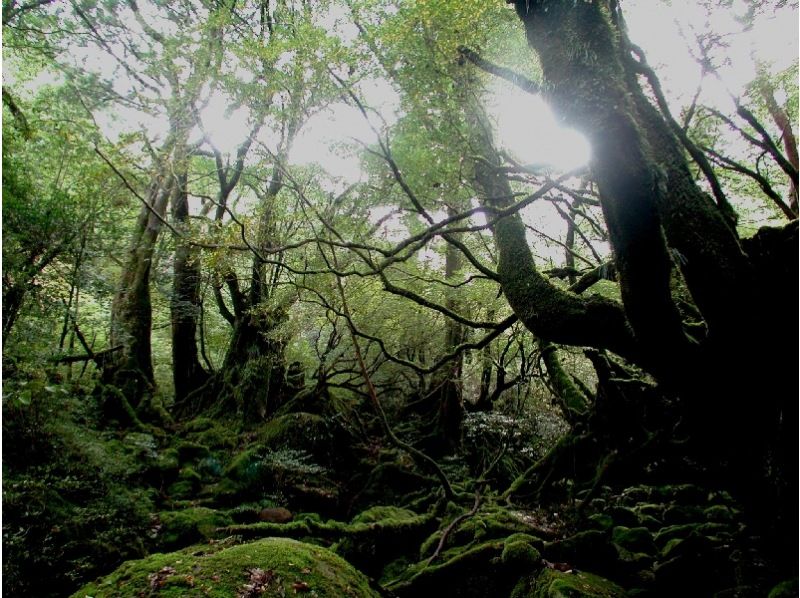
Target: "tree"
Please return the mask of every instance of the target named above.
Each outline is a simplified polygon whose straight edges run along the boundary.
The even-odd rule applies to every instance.
[[[683,148],[663,115],[650,102],[637,82],[642,63],[628,41],[617,2],[519,2],[514,5],[543,68],[546,94],[568,123],[583,131],[593,144],[592,175],[598,187],[621,287],[623,306],[602,305],[602,322],[596,317],[598,306],[552,290],[534,270],[519,232],[495,231],[501,253],[500,276],[507,297],[522,321],[537,335],[549,340],[612,350],[653,373],[665,393],[680,397],[692,439],[709,457],[708,468],[734,486],[752,505],[779,504],[780,526],[793,527],[797,489],[791,473],[796,466],[796,393],[794,377],[762,375],[767,371],[796,372],[796,342],[788,353],[779,349],[782,325],[770,308],[777,297],[795,297],[796,254],[782,254],[780,265],[768,266],[763,259],[792,244],[797,234],[796,221],[785,228],[761,232],[753,241],[743,242],[731,225],[726,205],[714,201],[698,187],[688,168]],[[694,303],[708,330],[701,337],[684,326],[670,289],[671,273],[676,262]],[[786,273],[781,282],[762,278],[774,266]],[[779,478],[767,464],[777,458]],[[750,403],[754,396],[764,397],[755,410]],[[741,347],[762,347],[760,351],[746,351]]]

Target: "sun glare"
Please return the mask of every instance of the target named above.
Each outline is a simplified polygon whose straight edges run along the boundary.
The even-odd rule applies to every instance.
[[[591,153],[588,141],[580,134],[574,130],[562,127],[557,122],[550,108],[541,97],[526,93],[511,85],[503,83],[496,83],[490,93],[488,108],[490,115],[497,124],[497,133],[499,145],[523,163],[561,171],[568,171],[587,163]]]

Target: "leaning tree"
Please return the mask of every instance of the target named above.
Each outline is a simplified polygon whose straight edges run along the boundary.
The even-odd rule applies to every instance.
[[[518,318],[539,338],[561,344],[587,347],[601,380],[593,416],[575,430],[574,440],[557,447],[598,465],[597,477],[610,466],[608,457],[654,445],[658,426],[665,446],[675,447],[710,480],[734,489],[751,508],[773,519],[772,530],[781,534],[796,530],[797,362],[797,313],[774,309],[785,301],[794,306],[797,296],[797,219],[782,228],[764,228],[751,238],[740,238],[735,226],[736,217],[707,160],[668,113],[659,85],[641,50],[630,42],[617,1],[541,1],[521,0],[513,3],[542,69],[544,82],[534,86],[557,110],[564,122],[586,134],[594,151],[589,167],[605,217],[623,302],[619,303],[594,296],[586,298],[555,286],[535,268],[521,219],[504,205],[490,205],[496,218],[493,230],[500,254],[498,272],[504,293]],[[508,196],[504,175],[486,133],[475,138],[484,147],[475,163],[475,178],[488,196]],[[633,384],[637,378],[612,353],[646,372],[656,384]],[[694,164],[708,178],[710,193],[693,176]],[[796,187],[798,171],[787,161],[781,163]],[[462,48],[462,56],[486,68],[476,53]],[[622,447],[633,437],[641,438],[637,446]],[[560,461],[556,450],[549,465]],[[607,417],[595,417],[604,409]]]

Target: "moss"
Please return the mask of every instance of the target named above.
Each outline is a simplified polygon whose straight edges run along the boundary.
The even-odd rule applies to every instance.
[[[577,566],[591,566],[600,563],[607,563],[615,561],[617,556],[616,550],[610,544],[608,534],[597,530],[582,531],[562,540],[545,544],[543,552],[546,558],[552,561],[573,563]]]
[[[166,492],[170,499],[174,500],[187,499],[193,497],[196,493],[195,486],[191,481],[181,480],[172,484],[167,488]]]
[[[418,517],[417,513],[407,509],[391,506],[383,506],[379,505],[370,508],[358,514],[352,519],[352,523],[371,523],[390,520],[399,521],[412,519]]]
[[[697,486],[690,484],[677,484],[675,485],[667,485],[656,488],[654,488],[652,496],[665,502],[673,501],[688,504],[704,504],[708,498],[707,492]]]
[[[161,528],[157,541],[160,548],[172,549],[215,537],[215,530],[220,527],[226,526],[232,523],[231,517],[225,513],[208,508],[198,507],[184,509],[180,511],[171,511],[159,513],[158,517],[160,521]]]
[[[490,540],[505,538],[512,534],[529,532],[531,528],[507,510],[497,507],[489,507],[465,521],[455,530],[449,534],[444,547],[472,545]],[[420,549],[420,555],[424,557],[429,556],[437,546],[442,532],[441,528],[424,541]],[[443,527],[447,526],[454,518],[463,514],[463,508],[457,507],[447,514]]]
[[[730,525],[719,523],[707,523],[703,524],[697,523],[689,523],[687,524],[675,525],[662,528],[655,534],[654,539],[657,545],[662,548],[671,540],[675,538],[688,538],[693,531],[700,535],[725,537],[731,535],[735,530]]]
[[[230,449],[236,447],[238,443],[238,436],[236,426],[219,422],[205,417],[200,417],[186,423],[183,428],[183,433],[187,440],[193,443],[205,446],[211,449]]]
[[[798,579],[794,579],[785,581],[778,584],[768,593],[768,598],[790,598],[798,596]]]
[[[182,463],[202,458],[208,456],[209,450],[207,446],[192,442],[182,442],[177,447],[177,449],[180,461]]]
[[[167,598],[202,596],[225,598],[242,594],[255,584],[260,586],[256,591],[265,598],[297,595],[301,590],[320,597],[339,598],[375,598],[379,595],[370,588],[368,579],[345,561],[324,548],[282,538],[268,538],[257,542],[229,547],[192,547],[182,551],[165,554],[155,554],[141,560],[128,562],[106,577],[84,587],[73,598],[91,596],[95,598],[124,598],[152,594],[153,589],[158,589],[158,595]]]
[[[190,467],[182,467],[179,473],[179,480],[185,481],[189,482],[198,487],[202,480],[202,478],[198,472],[194,469]]]
[[[544,569],[536,579],[533,591],[527,598],[619,598],[627,596],[625,591],[614,583],[601,577],[586,572],[568,573],[561,572],[551,569]]]
[[[635,527],[639,525],[639,518],[636,512],[631,508],[620,506],[616,506],[611,509],[609,513],[614,521],[617,526]]]
[[[664,511],[663,518],[664,522],[669,525],[697,522],[701,522],[705,520],[703,510],[699,507],[692,505],[675,505],[669,507]]]
[[[613,520],[610,515],[603,513],[597,513],[588,517],[589,528],[605,531],[612,528],[614,524]]]
[[[504,541],[490,541],[466,549],[459,547],[445,551],[436,562],[430,565],[425,561],[413,565],[404,572],[399,580],[389,585],[389,589],[400,597],[439,596],[458,596],[468,598],[481,598],[487,596],[500,596],[510,591],[515,578],[504,574],[503,565],[499,558],[505,547]]]
[[[271,448],[287,448],[299,450],[305,450],[317,456],[331,457],[329,453],[333,439],[327,421],[318,415],[302,412],[296,412],[279,416],[268,422],[259,430],[258,439],[265,446]]]
[[[385,564],[397,558],[415,556],[420,543],[434,525],[431,516],[421,515],[409,510],[390,506],[375,506],[355,516],[350,524],[342,530],[343,534],[336,548],[337,553],[372,577],[380,577]]]
[[[632,552],[642,552],[652,554],[656,550],[652,535],[648,529],[644,527],[629,528],[622,526],[617,526],[612,531],[612,542]]]
[[[239,484],[248,485],[261,478],[264,474],[263,460],[261,456],[261,449],[257,448],[252,448],[237,454],[224,471],[226,477]]]
[[[729,507],[722,505],[714,505],[705,509],[703,512],[705,520],[713,522],[731,522],[734,518],[734,513]]]
[[[633,510],[639,515],[640,519],[645,516],[653,517],[660,520],[663,516],[665,508],[663,504],[653,503],[641,503],[633,506]]]
[[[501,557],[502,562],[507,565],[522,568],[528,568],[538,566],[541,561],[541,553],[532,545],[540,540],[527,534],[518,533],[506,538],[505,543]]]
[[[155,467],[163,474],[166,475],[174,473],[177,474],[180,467],[179,457],[177,449],[173,448],[169,448],[161,452],[156,459]]]
[[[216,426],[217,422],[213,419],[201,416],[191,420],[183,424],[183,431],[188,434],[207,430]]]

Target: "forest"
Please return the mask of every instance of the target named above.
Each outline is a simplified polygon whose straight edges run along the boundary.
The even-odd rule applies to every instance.
[[[8,597],[436,597],[583,598],[704,596],[785,598],[798,595],[798,2],[784,0],[3,0],[2,167],[2,586]]]

